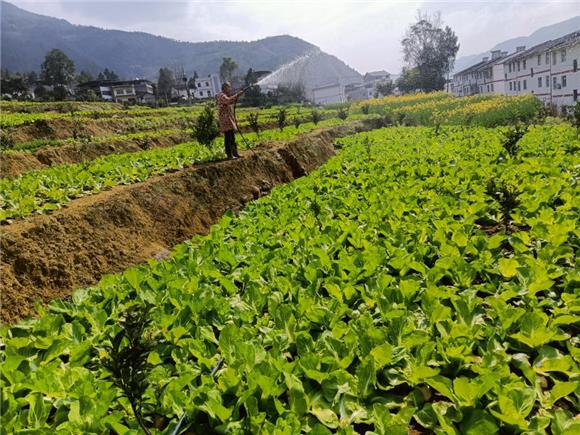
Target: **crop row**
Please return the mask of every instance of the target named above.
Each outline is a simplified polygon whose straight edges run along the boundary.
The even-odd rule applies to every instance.
[[[77,111],[73,109],[69,112],[35,112],[31,113],[17,112],[2,112],[0,116],[0,127],[5,128],[31,124],[38,121],[50,121],[58,119],[86,120],[91,119],[95,120],[125,117],[150,117],[175,116],[179,115],[188,116],[194,116],[200,113],[202,109],[203,105],[196,105],[192,106],[185,106],[164,108],[156,109],[137,106],[125,109],[93,110],[85,110]],[[278,107],[264,109],[248,108],[239,108],[238,112],[240,119],[244,119],[249,113],[254,112],[259,113],[263,118],[273,120],[278,109]],[[286,109],[289,115],[299,114],[304,110],[299,106],[291,106]]]
[[[0,222],[17,217],[24,217],[33,213],[40,213],[60,208],[69,201],[75,198],[102,191],[119,184],[131,184],[143,181],[149,177],[202,162],[224,158],[223,147],[220,140],[216,140],[212,146],[206,147],[194,142],[183,143],[172,147],[151,149],[133,153],[107,155],[94,160],[82,163],[59,165],[40,170],[27,172],[17,177],[0,179]],[[317,125],[310,123],[301,124],[299,128],[288,128],[283,131],[276,129],[266,130],[259,133],[246,133],[244,137],[252,148],[256,143],[271,140],[285,140],[318,127],[328,127],[342,123],[337,118],[322,121]],[[245,148],[245,142],[238,137],[239,148]]]
[[[77,111],[82,110],[104,110],[119,109],[123,107],[121,103],[101,102],[59,101],[57,102],[37,102],[15,101],[8,101],[2,100],[0,103],[0,110],[4,112],[21,112],[25,113],[48,112],[68,112],[72,109]]]
[[[393,122],[409,125],[426,125],[430,126],[445,125],[474,125],[486,127],[492,127],[511,124],[518,121],[523,122],[530,122],[536,117],[541,106],[541,102],[533,95],[528,95],[512,97],[487,95],[481,95],[459,98],[444,92],[426,94],[420,94],[398,97],[392,96],[355,103],[353,110],[381,114]]]
[[[76,292],[71,302],[57,301],[38,319],[3,329],[2,374],[3,427],[8,433],[23,429],[77,433],[135,433],[141,424],[152,433],[172,433],[176,428],[218,433],[408,434],[408,430],[451,434],[542,433],[569,435],[579,433],[579,307],[577,253],[580,247],[578,226],[578,141],[571,127],[534,127],[520,142],[519,154],[505,154],[503,131],[474,128],[442,127],[437,136],[433,129],[399,127],[341,139],[342,152],[313,174],[283,187],[250,206],[237,217],[227,214],[208,236],[178,246],[168,261],[156,262],[103,279],[97,287]]]

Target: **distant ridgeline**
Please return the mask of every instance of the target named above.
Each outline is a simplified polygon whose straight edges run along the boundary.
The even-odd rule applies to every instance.
[[[109,30],[88,26],[74,25],[64,20],[31,13],[6,2],[1,2],[1,32],[2,48],[1,59],[2,67],[14,72],[38,71],[46,53],[53,48],[60,48],[75,62],[77,72],[83,70],[96,74],[106,68],[113,70],[123,78],[141,78],[156,79],[160,67],[182,66],[188,75],[195,71],[200,75],[216,73],[224,57],[232,57],[238,65],[238,73],[243,75],[248,69],[273,71],[286,64],[309,53],[317,52],[318,65],[322,58],[326,66],[321,70],[324,77],[316,81],[337,82],[348,76],[361,76],[338,59],[322,52],[315,46],[301,39],[287,35],[271,37],[251,42],[221,41],[195,43],[179,41],[146,33]]]

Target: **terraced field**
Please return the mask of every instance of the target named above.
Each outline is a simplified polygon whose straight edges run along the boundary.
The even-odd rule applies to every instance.
[[[35,295],[23,289],[39,288],[37,297],[45,302],[68,295],[72,287],[87,287],[38,308],[37,318],[2,327],[2,424],[7,434],[22,431],[77,433],[351,433],[386,434],[429,433],[464,434],[522,433],[577,434],[580,430],[580,342],[580,276],[577,268],[580,141],[571,125],[531,126],[515,139],[509,128],[475,126],[500,123],[536,106],[533,101],[499,99],[456,103],[438,95],[369,102],[373,110],[353,108],[347,121],[335,119],[247,136],[252,146],[239,161],[219,162],[221,149],[192,143],[105,156],[83,163],[50,167],[1,180],[6,235],[2,247],[9,260],[2,265],[12,307],[1,312],[6,322],[32,313],[15,307],[33,304]],[[149,258],[147,263],[105,277],[97,285],[87,269],[121,271],[129,265],[118,253],[134,264]],[[414,116],[431,103],[440,115]],[[376,128],[390,122],[431,125]],[[457,125],[464,115],[472,107],[469,125]]]

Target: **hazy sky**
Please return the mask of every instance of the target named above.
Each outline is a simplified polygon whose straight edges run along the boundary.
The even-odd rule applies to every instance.
[[[461,45],[459,56],[478,53],[488,50],[497,43],[518,36],[526,36],[539,28],[580,14],[580,1],[457,1],[453,2],[419,1],[325,1],[256,0],[221,1],[99,0],[44,0],[7,0],[27,10],[66,19],[74,24],[82,24],[114,29],[142,31],[186,41],[227,40],[252,40],[279,34],[291,34],[319,46],[323,50],[338,57],[361,72],[382,69],[397,73],[402,65],[400,42],[408,25],[412,22],[419,9],[423,11],[441,11],[443,20],[457,33]]]

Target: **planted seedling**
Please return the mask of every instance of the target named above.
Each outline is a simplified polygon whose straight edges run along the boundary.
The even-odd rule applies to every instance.
[[[519,142],[522,137],[528,132],[528,126],[519,123],[509,128],[506,132],[503,133],[504,139],[502,144],[504,150],[510,158],[515,158],[519,150]]]
[[[280,108],[276,114],[277,124],[281,132],[284,128],[286,126],[287,116],[287,112],[285,108]]]
[[[511,220],[511,214],[520,204],[519,196],[521,193],[515,186],[502,182],[498,183],[493,178],[488,181],[487,188],[487,194],[499,203],[501,212],[501,223],[503,226],[506,233],[511,232],[512,231]]]
[[[259,114],[257,112],[253,112],[248,115],[248,122],[250,127],[254,133],[259,136],[260,132],[259,118]]]
[[[311,118],[312,122],[316,125],[321,121],[322,117],[319,111],[315,110],[312,110],[311,114]]]
[[[215,117],[213,107],[211,104],[206,104],[202,112],[196,120],[193,127],[193,136],[199,143],[208,147],[213,143],[214,139],[218,137],[219,133],[219,129]]]
[[[348,115],[348,108],[344,107],[339,109],[338,110],[337,115],[339,119],[343,120],[343,121],[347,119]]]
[[[114,383],[128,400],[138,423],[146,434],[150,434],[144,420],[144,395],[149,385],[148,376],[151,368],[148,359],[149,354],[153,348],[153,343],[145,337],[146,329],[151,321],[149,316],[150,306],[136,305],[128,309],[119,323],[120,330],[111,341],[111,346],[106,348],[108,355],[102,365],[111,373]]]
[[[574,107],[571,111],[571,120],[576,129],[576,132],[577,138],[580,137],[580,102],[577,102]]]
[[[296,129],[300,129],[299,128],[302,122],[302,119],[299,117],[297,116],[293,118],[293,123]]]
[[[368,160],[369,159],[371,158],[371,154],[372,142],[369,138],[368,136],[363,139],[363,144],[365,147],[367,155]]]

